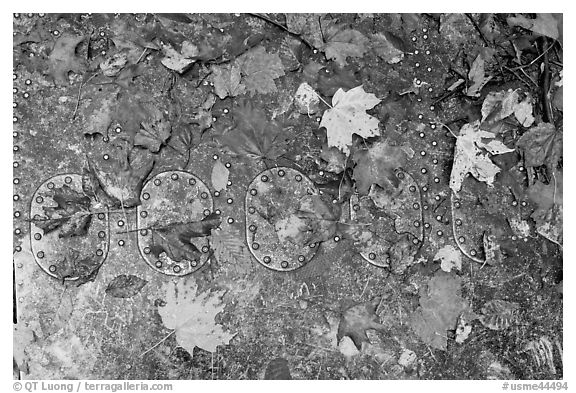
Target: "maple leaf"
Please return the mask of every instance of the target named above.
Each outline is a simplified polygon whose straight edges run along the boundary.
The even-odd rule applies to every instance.
[[[36,216],[31,220],[36,226],[42,229],[45,235],[58,229],[60,238],[86,235],[92,217],[90,210],[91,201],[87,196],[74,190],[67,185],[62,185],[64,186],[53,189],[51,197],[57,205],[56,207],[42,207],[46,217]]]
[[[364,138],[367,138],[380,135],[378,124],[378,119],[367,114],[365,111],[372,108],[381,102],[374,94],[365,92],[362,85],[344,92],[341,88],[337,91],[332,99],[332,107],[324,112],[320,126],[327,128],[328,145],[337,147],[347,155],[350,153],[350,147],[352,143],[352,134],[356,134]]]
[[[562,156],[563,133],[555,128],[553,124],[547,123],[541,123],[532,127],[523,135],[519,139],[516,146],[523,151],[526,166],[537,167],[543,165],[547,165],[550,169],[554,169]]]
[[[136,206],[140,204],[140,195],[144,181],[150,173],[156,161],[151,160],[136,169],[131,166],[127,153],[125,153],[123,162],[114,161],[115,168],[112,173],[106,172],[98,168],[88,158],[88,167],[83,178],[86,182],[86,188],[92,190],[95,194],[101,191],[107,196],[104,201],[110,207],[118,207],[122,206],[128,208]]]
[[[108,295],[118,298],[130,298],[140,292],[143,287],[147,284],[147,281],[136,276],[132,275],[119,275],[112,280],[108,285],[105,291]]]
[[[212,185],[216,191],[226,190],[227,184],[229,177],[229,171],[227,167],[219,160],[217,160],[214,165],[212,169],[211,175],[211,179]]]
[[[72,71],[78,73],[85,71],[86,67],[85,62],[76,56],[75,51],[78,44],[84,40],[83,36],[78,37],[64,32],[57,40],[52,51],[49,56],[48,59],[50,74],[54,80],[55,84],[69,84],[68,72]]]
[[[166,291],[166,305],[158,307],[158,312],[161,317],[165,327],[174,331],[178,344],[192,355],[195,347],[211,352],[216,352],[217,345],[227,345],[236,334],[231,334],[224,331],[223,326],[215,322],[215,317],[224,310],[225,305],[221,301],[224,291],[197,293],[197,286],[193,279],[180,279],[176,283],[170,282],[165,285]]]
[[[485,131],[479,129],[479,120],[471,124],[469,123],[463,126],[457,139],[455,149],[454,160],[450,180],[450,187],[456,194],[460,191],[462,183],[466,175],[470,173],[479,181],[485,182],[489,185],[493,184],[495,175],[500,172],[500,168],[491,162],[488,154],[495,155],[515,151],[495,139],[495,134]],[[491,140],[488,142],[484,142],[485,139]],[[482,149],[488,150],[486,154]]]
[[[248,91],[253,95],[258,92],[263,94],[270,93],[277,91],[274,79],[285,75],[282,62],[277,54],[268,54],[263,46],[257,46],[244,54],[237,59],[239,65],[243,76],[242,80]]]
[[[336,26],[328,26],[326,34],[326,42],[321,49],[325,52],[326,59],[333,60],[341,67],[344,67],[347,63],[346,59],[349,57],[361,57],[367,50],[368,39],[361,33],[352,29],[347,29],[341,30]]]
[[[286,152],[287,145],[287,141],[283,136],[283,130],[277,122],[268,120],[264,111],[256,108],[249,102],[242,102],[234,113],[234,118],[237,124],[234,129],[231,130],[219,137],[220,141],[230,149],[234,153],[239,156],[246,156],[254,160],[262,160],[266,159],[275,160]]]
[[[399,181],[394,171],[405,166],[408,158],[405,152],[399,147],[392,146],[385,142],[378,142],[367,150],[358,150],[354,152],[353,159],[356,164],[353,174],[359,194],[367,195],[372,184],[377,184],[385,190],[395,189],[399,186]]]
[[[233,63],[232,64],[220,65],[211,65],[212,76],[212,80],[214,84],[214,90],[216,94],[221,99],[228,97],[235,97],[245,92],[245,86],[241,82],[240,68],[237,64]]]
[[[465,313],[470,313],[470,309],[467,301],[461,297],[461,279],[443,271],[439,270],[435,274],[429,281],[424,291],[421,291],[420,298],[420,305],[410,318],[410,324],[415,333],[428,345],[441,350],[446,350],[447,346],[447,335],[446,331],[455,329],[459,316]]]
[[[376,301],[371,303],[354,303],[346,308],[342,314],[339,324],[337,334],[337,342],[339,343],[343,337],[350,337],[358,350],[361,350],[363,342],[369,343],[369,340],[366,331],[371,329],[376,330],[384,330],[386,326],[378,322],[379,318],[375,311],[378,304],[378,302]]]
[[[151,153],[157,153],[162,145],[164,145],[171,136],[172,127],[170,121],[166,119],[162,111],[157,108],[150,108],[150,115],[147,120],[142,122],[139,130],[134,138],[134,146],[141,146],[148,149]]]

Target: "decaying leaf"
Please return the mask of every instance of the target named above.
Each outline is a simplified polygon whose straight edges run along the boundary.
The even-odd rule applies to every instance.
[[[454,275],[440,270],[431,278],[427,285],[425,290],[421,290],[420,297],[420,305],[410,318],[410,325],[415,332],[422,340],[426,344],[438,349],[446,350],[447,346],[447,330],[455,330],[458,318],[464,313],[470,312],[468,302],[461,297],[461,279]]]
[[[219,160],[217,160],[214,165],[212,169],[211,175],[211,179],[212,185],[216,191],[221,191],[226,189],[229,176],[229,171],[227,167]]]
[[[237,64],[233,63],[232,64],[218,65],[211,65],[212,76],[212,80],[214,84],[214,90],[217,96],[221,99],[223,99],[229,96],[234,97],[244,93],[246,87],[241,82],[240,68]]]
[[[236,122],[236,127],[220,137],[221,142],[228,147],[231,151],[239,156],[245,156],[255,160],[259,160],[268,159],[275,160],[286,152],[287,144],[287,140],[281,127],[277,122],[268,120],[264,111],[254,107],[250,102],[240,103],[238,108],[234,113],[234,118]]]
[[[500,168],[491,161],[488,154],[496,155],[513,151],[501,142],[495,140],[495,134],[485,131],[479,129],[479,121],[475,121],[477,122],[465,124],[462,128],[456,142],[454,160],[450,180],[450,187],[456,194],[460,191],[463,180],[468,173],[472,174],[479,181],[485,182],[489,185],[492,185],[496,174],[500,172]],[[488,153],[483,152],[484,148]],[[489,139],[489,143],[484,141]]]
[[[301,42],[295,38],[290,36],[286,36],[281,42],[278,54],[283,64],[286,71],[295,71],[299,69],[301,65],[300,61],[301,55]]]
[[[368,39],[361,32],[351,29],[346,29],[342,30],[338,27],[333,25],[327,27],[325,32],[326,38],[326,42],[321,49],[325,52],[326,58],[330,60],[334,60],[341,68],[347,65],[346,59],[349,57],[361,57],[367,50]]]
[[[547,123],[541,123],[532,127],[525,134],[521,136],[517,143],[517,147],[523,151],[525,163],[528,166],[537,167],[542,165],[546,165],[551,169],[555,168],[562,156],[563,135],[562,131],[556,130],[553,124]]]
[[[163,112],[157,108],[150,108],[150,113],[148,119],[142,122],[139,130],[134,139],[134,146],[141,146],[148,149],[151,153],[157,153],[160,149],[162,145],[164,145],[171,136],[172,128],[170,121],[165,116]]]
[[[192,355],[195,347],[211,352],[215,352],[218,345],[227,345],[235,335],[225,332],[222,325],[215,322],[215,318],[224,308],[221,298],[225,292],[221,291],[197,293],[198,288],[194,280],[189,278],[179,279],[176,283],[172,281],[165,285],[166,293],[166,305],[157,309],[166,328],[174,330],[178,344]]]
[[[395,64],[400,62],[404,57],[404,52],[400,49],[395,46],[392,41],[388,38],[391,33],[376,33],[371,36],[372,40],[371,42],[371,46],[375,53],[388,64]]]
[[[479,318],[480,322],[486,327],[493,330],[503,330],[511,326],[516,320],[515,312],[519,309],[519,304],[498,299],[487,302],[482,308],[480,317]]]
[[[296,217],[303,221],[305,228],[305,237],[304,244],[307,245],[325,241],[333,238],[338,228],[338,221],[340,217],[340,209],[326,204],[319,195],[307,195],[300,200],[299,209],[295,212]]]
[[[529,187],[528,194],[529,198],[537,207],[530,217],[536,222],[536,228],[537,232],[554,243],[561,245],[563,244],[563,175],[562,171],[555,171],[553,176],[549,184],[545,184],[539,181]]]
[[[287,360],[282,358],[278,358],[271,360],[266,369],[264,379],[267,380],[290,380],[292,379],[289,368]]]
[[[434,261],[439,260],[441,261],[441,269],[446,272],[450,272],[454,268],[461,271],[462,261],[461,252],[455,247],[451,245],[446,245],[437,252],[434,257]]]
[[[89,256],[80,260],[80,253],[74,250],[73,250],[65,254],[62,264],[62,268],[57,271],[57,275],[63,282],[67,279],[75,279],[74,283],[78,286],[95,280],[101,266],[102,259]]]
[[[332,102],[333,107],[325,111],[319,126],[327,128],[328,145],[336,147],[348,155],[350,151],[350,147],[352,143],[352,134],[356,134],[364,138],[367,138],[380,135],[380,131],[378,127],[379,120],[367,114],[366,111],[379,104],[381,100],[371,93],[366,93],[361,85],[346,92],[340,88],[333,97]]]
[[[77,46],[84,40],[84,36],[76,36],[66,33],[60,36],[57,40],[52,51],[49,56],[48,60],[50,73],[56,84],[63,85],[69,83],[68,73],[71,71],[78,73],[85,71],[86,67],[85,62],[75,55],[75,51]]]
[[[46,216],[44,217],[36,216],[31,221],[38,227],[42,229],[45,235],[56,230],[60,230],[58,234],[59,238],[78,236],[82,236],[86,234],[92,217],[90,210],[91,201],[87,196],[74,190],[67,185],[61,187],[55,188],[50,196],[57,205],[56,207],[42,207]]]
[[[265,94],[277,91],[274,79],[285,75],[283,65],[278,54],[268,54],[263,46],[257,46],[241,56],[237,60],[241,70],[243,77],[242,81],[248,91],[252,95],[259,93]]]
[[[326,163],[325,170],[329,172],[336,173],[340,173],[345,170],[346,164],[346,155],[339,150],[339,149],[334,147],[330,147],[326,144],[322,145],[322,150],[320,154],[320,158]]]
[[[89,115],[87,117],[83,129],[85,135],[92,135],[97,134],[106,135],[108,134],[108,130],[112,122],[112,118],[116,103],[115,97],[106,96],[101,99],[93,99],[86,111]]]
[[[109,77],[113,77],[117,76],[128,63],[128,55],[126,51],[121,51],[114,54],[107,58],[99,64],[99,67],[102,71],[104,75]]]
[[[305,83],[301,83],[296,92],[294,98],[294,103],[296,107],[301,114],[306,114],[309,116],[315,113],[320,109],[319,106],[320,100],[318,94],[308,83],[304,82]]]
[[[386,191],[390,191],[395,189],[399,186],[399,181],[395,174],[395,170],[404,167],[408,158],[405,152],[399,147],[389,145],[387,142],[378,142],[367,150],[358,150],[354,152],[353,159],[356,163],[353,175],[358,192],[363,195],[367,195],[372,184],[377,184]]]
[[[119,275],[112,280],[108,285],[105,291],[105,293],[113,297],[120,298],[130,298],[139,293],[142,289],[147,283],[147,281],[136,276],[132,275]]]
[[[363,342],[370,343],[366,331],[369,330],[385,330],[386,326],[378,322],[379,318],[375,311],[379,301],[375,301],[371,303],[354,303],[345,309],[341,317],[338,328],[337,337],[337,342],[341,341],[343,337],[350,337],[358,350],[361,350]]]
[[[220,263],[233,265],[236,270],[239,271],[247,270],[251,263],[246,244],[239,231],[230,226],[223,229],[211,231],[210,244],[216,258]]]
[[[490,123],[492,124],[506,118],[514,113],[518,103],[519,96],[517,90],[511,90],[506,91],[492,92],[487,95],[482,106],[482,123]]]

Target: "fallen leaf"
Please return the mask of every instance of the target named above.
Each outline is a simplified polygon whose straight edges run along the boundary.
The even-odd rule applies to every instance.
[[[195,45],[188,41],[183,41],[180,53],[177,51],[170,45],[163,45],[163,52],[164,56],[161,60],[161,62],[164,66],[181,74],[188,70],[196,61],[199,54],[199,50]]]
[[[201,106],[194,114],[190,119],[190,123],[198,125],[201,133],[208,129],[212,127],[213,121],[212,108],[216,101],[215,95],[209,94],[205,101]]]
[[[76,287],[95,280],[101,266],[101,259],[90,256],[83,259],[79,259],[80,255],[78,251],[72,250],[64,256],[64,260],[62,262],[63,267],[57,271],[58,277],[63,281],[66,279],[73,279]]]
[[[219,160],[217,160],[214,165],[212,169],[211,176],[211,180],[213,188],[217,191],[221,191],[226,189],[229,177],[229,171],[227,167]]]
[[[287,142],[284,131],[277,122],[268,120],[264,111],[258,108],[254,108],[250,102],[242,102],[233,115],[237,125],[219,138],[222,144],[226,145],[230,151],[241,157],[247,157],[254,160],[262,160],[266,159],[275,160],[286,152],[287,146]]]
[[[485,61],[482,55],[483,54],[479,54],[474,61],[472,65],[468,74],[468,77],[472,84],[466,91],[466,95],[472,97],[479,97],[481,90],[492,78],[492,76],[485,77]]]
[[[455,247],[451,245],[446,245],[437,252],[434,257],[434,261],[439,260],[441,261],[441,269],[446,272],[450,272],[454,268],[461,271],[462,263],[462,258],[460,250]]]
[[[271,360],[265,371],[264,380],[290,380],[292,379],[289,368],[287,360],[282,358],[278,358]]]
[[[102,71],[105,76],[110,77],[114,77],[118,75],[123,68],[127,65],[128,61],[128,55],[126,51],[122,51],[114,54],[107,58],[99,64],[99,67]]]
[[[338,222],[341,212],[339,208],[326,204],[320,195],[306,195],[300,201],[299,207],[295,214],[302,221],[305,226],[306,235],[304,241],[305,245],[326,241],[333,238],[338,228]]]
[[[495,155],[513,151],[501,142],[495,140],[495,134],[478,129],[481,123],[477,122],[465,124],[462,128],[456,142],[454,160],[450,180],[450,187],[456,194],[460,191],[463,180],[468,173],[472,174],[477,180],[487,183],[489,186],[493,184],[495,175],[500,172],[500,168],[491,162],[488,154]],[[488,150],[486,154],[482,149]],[[484,142],[484,140],[489,140],[489,142]]]
[[[359,193],[363,195],[367,195],[372,184],[377,184],[386,191],[393,191],[398,187],[399,181],[395,173],[396,169],[404,167],[407,164],[408,158],[405,152],[399,147],[389,145],[387,142],[378,142],[366,150],[356,150],[353,155],[353,161],[357,164],[354,168],[353,177],[356,182],[356,187]]]
[[[239,65],[243,76],[242,81],[248,91],[252,96],[256,93],[260,93],[264,94],[276,92],[277,88],[273,80],[285,75],[283,65],[278,54],[269,54],[263,46],[257,46],[244,54],[237,59]]]
[[[503,330],[511,326],[516,320],[515,312],[518,310],[519,306],[517,303],[497,299],[485,303],[481,311],[481,315],[479,317],[479,321],[486,327],[493,330]]]
[[[404,349],[402,353],[400,355],[398,360],[398,364],[405,368],[412,367],[415,362],[417,359],[416,353],[413,351],[408,349]]]
[[[334,63],[331,63],[317,74],[317,80],[318,90],[323,96],[330,97],[334,96],[337,90],[340,89],[349,90],[359,85],[359,79],[356,75],[355,70],[352,66],[344,67],[340,67]]]
[[[532,31],[535,33],[549,37],[553,39],[558,39],[559,37],[558,20],[550,13],[537,13],[535,19],[530,19],[521,15],[507,18],[507,23],[511,26],[518,26]]]
[[[527,95],[524,100],[517,104],[514,109],[514,114],[519,123],[524,127],[530,127],[534,123],[535,119],[532,113],[532,100],[530,95]]]
[[[323,169],[326,171],[338,174],[345,170],[346,164],[346,155],[339,150],[339,149],[334,147],[330,147],[326,144],[324,144],[320,153],[320,158],[327,163]]]
[[[420,305],[410,318],[410,324],[415,333],[421,338],[423,342],[434,348],[443,350],[447,350],[447,330],[454,330],[460,315],[469,311],[469,306],[467,301],[461,297],[461,278],[440,270],[429,280],[425,290],[421,290],[420,299]]]
[[[318,94],[308,83],[304,82],[305,83],[301,83],[296,92],[294,98],[294,102],[296,107],[301,114],[305,114],[309,116],[315,113],[320,109],[319,106],[320,100]]]
[[[218,262],[222,264],[231,264],[238,271],[247,271],[252,263],[249,255],[247,252],[247,247],[243,238],[238,230],[231,226],[225,227],[227,228],[211,231],[210,245]]]
[[[328,145],[336,147],[349,156],[353,133],[365,138],[381,135],[378,126],[379,121],[374,117],[367,114],[366,110],[371,109],[382,101],[373,94],[364,92],[362,85],[345,92],[341,88],[337,91],[332,99],[332,107],[324,112],[320,126],[327,128]]]
[[[283,64],[286,71],[297,71],[301,65],[300,60],[302,56],[302,46],[300,41],[295,38],[290,36],[286,36],[281,42],[278,54]]]
[[[100,134],[105,136],[108,135],[108,130],[112,122],[115,107],[117,103],[115,97],[107,96],[98,99],[93,99],[90,105],[85,112],[89,113],[84,124],[83,131],[85,135],[89,135]]]
[[[193,279],[184,279],[165,284],[166,292],[166,305],[157,309],[166,328],[174,330],[178,344],[192,355],[196,347],[212,352],[216,351],[218,345],[227,345],[235,335],[225,332],[222,325],[215,322],[215,317],[224,310],[225,305],[220,301],[225,291],[220,291],[197,293],[197,286]]]
[[[113,297],[120,298],[130,298],[139,293],[142,289],[147,283],[147,281],[136,276],[132,275],[119,275],[112,280],[108,285],[105,291],[105,293]]]
[[[75,36],[64,32],[57,40],[52,51],[48,57],[49,69],[50,74],[54,80],[55,84],[69,84],[68,72],[72,71],[76,73],[80,73],[86,71],[86,66],[85,62],[75,55],[75,51],[78,44],[84,40],[84,36]]]
[[[300,35],[310,43],[314,48],[319,49],[324,45],[323,35],[321,21],[323,14],[304,13],[292,14],[288,13],[286,16],[286,24],[288,29],[292,32]]]
[[[336,26],[329,26],[326,30],[326,42],[321,50],[325,52],[325,55],[328,60],[334,60],[341,68],[348,64],[346,60],[349,57],[362,57],[367,50],[368,39],[361,32],[351,29],[340,30],[340,28]]]
[[[538,206],[530,216],[536,223],[536,228],[537,232],[554,243],[561,245],[563,244],[563,175],[562,171],[555,171],[553,176],[549,184],[545,184],[539,181],[529,187],[528,196],[531,201]]]
[[[130,64],[122,69],[119,73],[114,79],[114,83],[126,89],[129,89],[131,84],[135,78],[141,75],[144,67],[140,64]]]
[[[493,124],[501,120],[506,118],[514,113],[516,108],[518,105],[519,96],[516,90],[510,90],[506,91],[492,92],[487,95],[482,106],[482,123],[488,123]]]
[[[469,336],[472,330],[472,326],[470,325],[468,320],[462,315],[460,315],[456,329],[455,334],[455,342],[459,344],[462,344]]]
[[[388,38],[391,33],[376,33],[371,36],[372,40],[370,44],[373,51],[382,59],[388,64],[394,64],[398,63],[403,60],[404,56],[404,52],[400,49],[395,46]]]
[[[214,86],[215,94],[221,99],[228,97],[235,97],[245,92],[245,86],[241,82],[240,67],[234,63],[221,65],[211,65],[212,79]]]
[[[345,309],[341,317],[338,328],[337,337],[337,341],[339,344],[343,337],[350,337],[358,350],[361,350],[363,342],[370,343],[366,331],[369,330],[385,330],[386,326],[378,322],[379,320],[378,315],[375,313],[378,302],[376,301],[372,303],[354,303]]]
[[[156,108],[150,108],[149,116],[147,120],[142,122],[139,130],[134,138],[134,146],[141,146],[148,149],[151,153],[158,153],[162,145],[164,145],[171,136],[172,128],[171,124],[162,111]]]
[[[543,165],[547,165],[550,169],[554,169],[562,157],[563,133],[555,128],[553,124],[547,123],[541,123],[532,127],[523,135],[518,139],[517,146],[523,153],[526,166],[537,167]]]

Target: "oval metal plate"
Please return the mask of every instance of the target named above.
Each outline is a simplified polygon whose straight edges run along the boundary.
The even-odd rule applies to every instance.
[[[192,244],[203,253],[198,260],[190,260],[174,261],[163,253],[157,259],[149,250],[154,244],[154,232],[153,227],[158,227],[172,223],[200,221],[213,211],[213,200],[209,189],[203,181],[191,173],[183,171],[167,171],[158,174],[149,180],[144,186],[141,193],[141,204],[137,208],[138,247],[142,256],[148,265],[157,272],[172,276],[183,276],[195,272],[205,264],[209,257],[209,243],[207,237],[196,238],[192,239]]]

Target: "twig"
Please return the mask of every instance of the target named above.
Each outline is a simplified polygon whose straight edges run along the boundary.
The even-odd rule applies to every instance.
[[[146,53],[148,49],[149,48],[144,48],[144,50],[140,56],[135,64],[138,64],[142,59]]]
[[[467,13],[464,15],[466,15],[473,25],[486,45],[487,46],[491,46],[487,39],[485,37],[483,33],[476,22],[473,18],[471,14]]]
[[[542,100],[544,107],[545,121],[553,124],[553,114],[549,94],[551,78],[551,74],[549,64],[548,53],[548,41],[546,37],[542,37],[543,46],[544,66],[542,80]]]
[[[98,73],[94,74],[85,82],[81,82],[78,93],[77,101],[76,104],[71,120],[75,120],[74,119],[78,110],[81,97],[81,93],[83,86],[84,86],[92,79],[99,74],[96,74]]]
[[[452,135],[453,136],[456,138],[457,138],[459,137],[455,134],[454,133],[447,125],[441,122],[437,122],[437,124],[439,124],[443,127],[447,129]]]
[[[314,49],[313,45],[300,35],[292,31],[285,26],[276,21],[273,20],[267,17],[266,15],[257,13],[249,13],[247,14],[260,19],[261,19],[270,23],[276,26],[285,31],[289,34],[299,39],[311,49],[313,50]]]
[[[172,330],[172,331],[157,343],[153,346],[141,354],[140,357],[142,357],[149,352],[155,348],[159,345],[166,340],[176,332],[176,330]]]
[[[521,65],[510,69],[515,70],[517,70],[529,67],[532,65],[539,59],[547,53],[550,49],[554,47],[554,45],[551,45],[541,54],[529,63],[525,65]]]
[[[516,73],[517,72],[513,70],[506,66],[503,65],[500,67],[508,71],[513,74],[517,78],[528,86],[528,88],[531,88],[530,84],[526,82],[523,78]],[[532,83],[534,83],[533,80]]]

